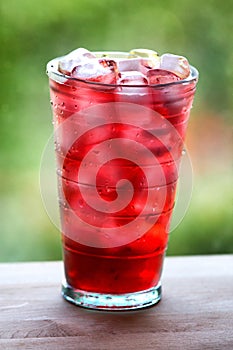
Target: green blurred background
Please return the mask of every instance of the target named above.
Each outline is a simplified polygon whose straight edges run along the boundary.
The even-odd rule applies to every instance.
[[[52,131],[48,84],[45,69],[46,61],[80,47],[85,47],[91,50],[127,50],[139,47],[154,49],[160,53],[171,52],[187,56],[192,64],[199,69],[200,79],[187,135],[187,145],[193,162],[194,178],[192,201],[187,214],[177,229],[171,234],[168,254],[194,254],[227,253],[233,252],[232,187],[232,122],[233,50],[232,43],[233,3],[228,1],[172,0],[157,1],[153,0],[81,0],[77,1],[41,0],[10,0],[1,2],[1,26],[0,35],[1,79],[0,92],[1,100],[0,147],[1,151],[0,160],[0,222],[1,226],[0,247],[0,261],[48,260],[61,258],[60,239],[58,231],[50,221],[43,207],[40,194],[39,181],[40,162],[43,149]]]

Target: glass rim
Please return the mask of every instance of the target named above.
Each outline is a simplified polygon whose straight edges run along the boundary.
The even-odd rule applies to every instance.
[[[58,71],[57,67],[59,62],[61,58],[66,56],[61,56],[50,60],[47,64],[46,69],[46,73],[48,77],[58,82],[63,84],[67,81],[75,81],[80,82],[88,86],[89,85],[94,87],[97,86],[105,88],[108,87],[117,88],[121,87],[128,88],[146,88],[150,87],[155,88],[159,88],[167,86],[179,85],[184,84],[189,84],[193,82],[198,81],[199,73],[197,69],[194,66],[190,65],[190,70],[191,70],[190,74],[187,78],[173,82],[160,84],[146,84],[148,85],[142,84],[110,84],[82,79],[69,76]],[[129,54],[125,52],[111,51],[99,51],[92,53],[99,55],[110,54],[127,55]],[[110,59],[114,59],[111,56]]]

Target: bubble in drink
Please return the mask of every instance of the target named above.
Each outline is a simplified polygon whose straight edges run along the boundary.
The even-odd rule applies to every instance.
[[[86,49],[82,48],[78,48],[62,58],[59,62],[58,67],[58,71],[66,75],[70,75],[72,71],[74,68],[75,67],[91,59],[95,58],[95,55]]]
[[[177,75],[178,76],[182,79],[184,79],[188,77],[190,73],[190,68],[188,60],[185,57],[167,53],[168,54],[163,54],[161,57],[160,69],[166,70],[171,72]]]
[[[157,84],[165,84],[175,82],[180,80],[180,78],[178,76],[171,72],[165,70],[159,69],[152,69],[154,70],[150,70],[147,72],[147,76],[149,83],[150,84],[152,85]]]

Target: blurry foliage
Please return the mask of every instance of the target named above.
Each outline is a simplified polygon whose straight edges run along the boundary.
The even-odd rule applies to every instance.
[[[52,131],[48,84],[45,69],[46,62],[53,57],[62,55],[78,47],[85,47],[91,50],[128,50],[135,47],[146,47],[154,49],[160,53],[171,52],[185,55],[200,72],[200,79],[192,117],[199,118],[201,128],[202,121],[198,114],[213,114],[224,122],[227,130],[232,124],[232,96],[233,76],[232,63],[233,59],[232,38],[233,8],[232,3],[227,1],[210,0],[206,2],[198,0],[159,1],[149,0],[144,1],[134,0],[84,0],[74,1],[42,0],[38,1],[20,0],[9,0],[0,2],[0,11],[1,27],[0,31],[1,83],[0,90],[1,102],[0,147],[1,151],[0,164],[1,169],[0,178],[0,220],[1,224],[0,261],[43,259],[55,259],[60,258],[59,234],[49,220],[42,206],[39,189],[39,171],[41,155],[45,144]],[[233,240],[232,235],[230,165],[219,179],[217,173],[212,177],[211,167],[205,177],[196,175],[197,180],[194,190],[192,204],[183,222],[171,236],[169,253],[174,254],[222,253],[233,252]],[[216,160],[222,154],[215,154]]]

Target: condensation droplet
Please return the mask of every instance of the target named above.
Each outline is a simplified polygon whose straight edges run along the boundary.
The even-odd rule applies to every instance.
[[[62,176],[62,170],[58,168],[57,169],[57,174],[58,176]]]

